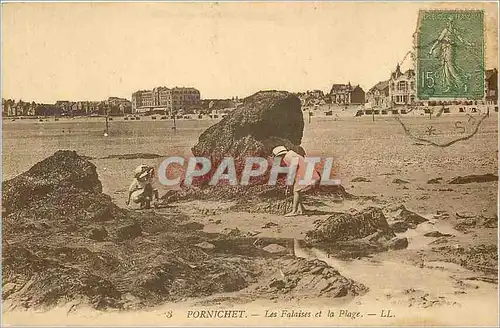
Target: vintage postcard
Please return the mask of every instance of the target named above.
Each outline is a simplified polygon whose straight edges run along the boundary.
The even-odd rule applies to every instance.
[[[2,326],[498,326],[498,2],[223,2],[1,3],[2,40],[2,166]]]

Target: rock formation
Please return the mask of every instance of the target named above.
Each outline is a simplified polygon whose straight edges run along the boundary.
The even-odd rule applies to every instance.
[[[104,194],[94,165],[73,151],[58,151],[52,156],[38,163],[25,173],[3,183],[2,205],[3,213],[2,261],[3,267],[3,298],[16,306],[30,307],[51,306],[70,301],[88,303],[96,308],[120,308],[124,309],[151,306],[188,297],[198,297],[224,292],[236,292],[256,282],[265,267],[266,271],[274,266],[269,253],[254,245],[252,240],[243,239],[239,236],[203,233],[201,224],[193,224],[186,215],[175,210],[160,215],[150,211],[139,212],[122,209],[113,204],[110,197]],[[354,284],[337,273],[338,282],[334,287],[351,293]],[[245,247],[232,247],[238,243]]]
[[[285,197],[285,189],[284,176],[278,178],[278,183],[272,187],[267,185],[271,165],[265,173],[258,177],[251,177],[249,186],[230,186],[225,179],[215,186],[207,185],[221,161],[224,157],[232,157],[235,162],[237,177],[239,181],[246,158],[250,156],[268,158],[271,164],[272,150],[276,146],[282,145],[304,156],[305,150],[300,146],[303,133],[304,123],[300,100],[292,94],[284,91],[261,91],[244,99],[243,105],[236,109],[229,115],[203,132],[200,136],[197,144],[192,147],[192,152],[194,156],[210,158],[212,170],[202,177],[193,179],[193,185],[201,188],[192,188],[184,186],[184,190],[169,193],[163,197],[164,201],[169,202],[190,199],[205,199],[209,200],[232,199],[245,199],[245,204],[238,204],[237,209],[248,208],[271,199],[273,203],[259,209],[263,212],[281,213],[281,208],[274,208],[276,199],[281,200]],[[337,196],[343,198],[350,197],[341,186],[323,186],[307,193]]]
[[[324,262],[319,260],[307,260],[300,258],[286,258],[280,261],[281,271],[274,275],[269,275],[270,279],[268,286],[265,291],[279,294],[312,295],[318,297],[337,297],[362,295],[369,291],[367,287],[350,279],[341,276],[337,270],[331,267]]]
[[[232,156],[235,160],[238,176],[244,164],[245,158],[250,156],[269,157],[273,148],[279,145],[283,145],[300,153],[304,153],[300,146],[303,134],[304,123],[300,100],[292,94],[282,91],[262,91],[244,99],[242,106],[236,109],[230,114],[219,122],[210,127],[200,135],[198,143],[192,147],[193,155],[207,158],[211,160],[213,170],[204,177],[196,180],[197,184],[203,184],[210,180],[214,170],[224,157]]]
[[[247,286],[254,274],[250,260],[236,258],[229,261],[215,256],[208,256],[193,244],[204,241],[201,231],[183,231],[180,223],[186,219],[181,213],[159,216],[149,212],[140,213],[121,209],[111,202],[111,198],[101,192],[102,188],[94,165],[72,151],[58,151],[52,156],[38,163],[25,173],[3,183],[2,207],[3,211],[3,284],[9,284],[9,291],[2,297],[25,307],[52,305],[73,299],[84,299],[96,308],[116,307],[121,308],[129,305],[130,298],[140,300],[137,305],[149,305],[182,297],[208,295],[212,293],[238,290]]]
[[[355,257],[367,255],[374,252],[384,251],[388,249],[397,249],[406,248],[409,241],[405,238],[398,238],[389,225],[381,209],[373,207],[369,207],[359,212],[353,214],[349,213],[335,213],[326,219],[316,221],[314,229],[306,232],[306,240],[309,245],[319,245],[328,250],[333,254],[342,257]]]

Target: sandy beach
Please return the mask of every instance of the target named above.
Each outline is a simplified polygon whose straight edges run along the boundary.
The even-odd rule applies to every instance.
[[[499,326],[498,212],[499,208],[498,2],[398,2],[336,1],[283,3],[226,1],[191,3],[2,3],[2,248],[2,327],[165,326]]]

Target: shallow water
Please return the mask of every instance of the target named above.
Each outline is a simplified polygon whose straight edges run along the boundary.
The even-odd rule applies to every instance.
[[[389,260],[374,260],[369,258],[355,259],[347,261],[334,258],[324,251],[317,248],[304,249],[295,240],[294,251],[296,256],[308,259],[318,259],[323,261],[338,270],[340,274],[370,287],[366,295],[356,298],[358,304],[386,303],[392,306],[396,304],[407,306],[421,295],[431,294],[427,298],[434,298],[444,302],[448,305],[461,307],[472,304],[477,307],[479,302],[486,302],[497,304],[497,289],[495,285],[479,281],[466,281],[471,277],[477,276],[478,274],[452,263],[437,261],[426,262],[420,267],[410,264],[402,263],[397,256],[391,256]],[[465,280],[470,286],[468,290],[464,293],[457,280]]]
[[[168,121],[154,122],[143,121],[131,122],[110,122],[108,138],[103,136],[105,122],[93,121],[67,122],[33,122],[27,123],[7,122],[3,124],[2,134],[3,140],[3,179],[7,179],[26,170],[37,162],[51,155],[59,149],[65,149],[76,150],[79,154],[94,157],[104,157],[110,155],[142,152],[163,155],[185,153],[196,143],[199,134],[206,128],[211,125],[214,121],[190,121],[186,120],[178,123],[175,131],[171,129],[172,123]]]

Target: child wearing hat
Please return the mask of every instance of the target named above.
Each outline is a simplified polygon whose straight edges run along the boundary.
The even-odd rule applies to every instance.
[[[129,189],[128,198],[126,204],[129,206],[131,199],[133,203],[140,204],[140,209],[149,208],[154,197],[155,199],[154,204],[156,208],[159,197],[158,194],[158,190],[153,189],[152,184],[153,177],[154,173],[154,168],[146,165],[142,164],[134,170],[134,178],[131,183]]]
[[[302,181],[306,173],[307,164],[304,157],[292,150],[288,150],[285,146],[278,146],[273,149],[273,155],[276,157],[281,157],[283,162],[288,166],[297,163],[297,169],[294,182],[293,189],[294,196],[293,199],[292,212],[285,214],[286,217],[301,215],[305,213],[305,208],[302,202],[303,198],[303,193],[313,188],[322,179],[316,169],[313,170],[312,179],[308,181]]]

